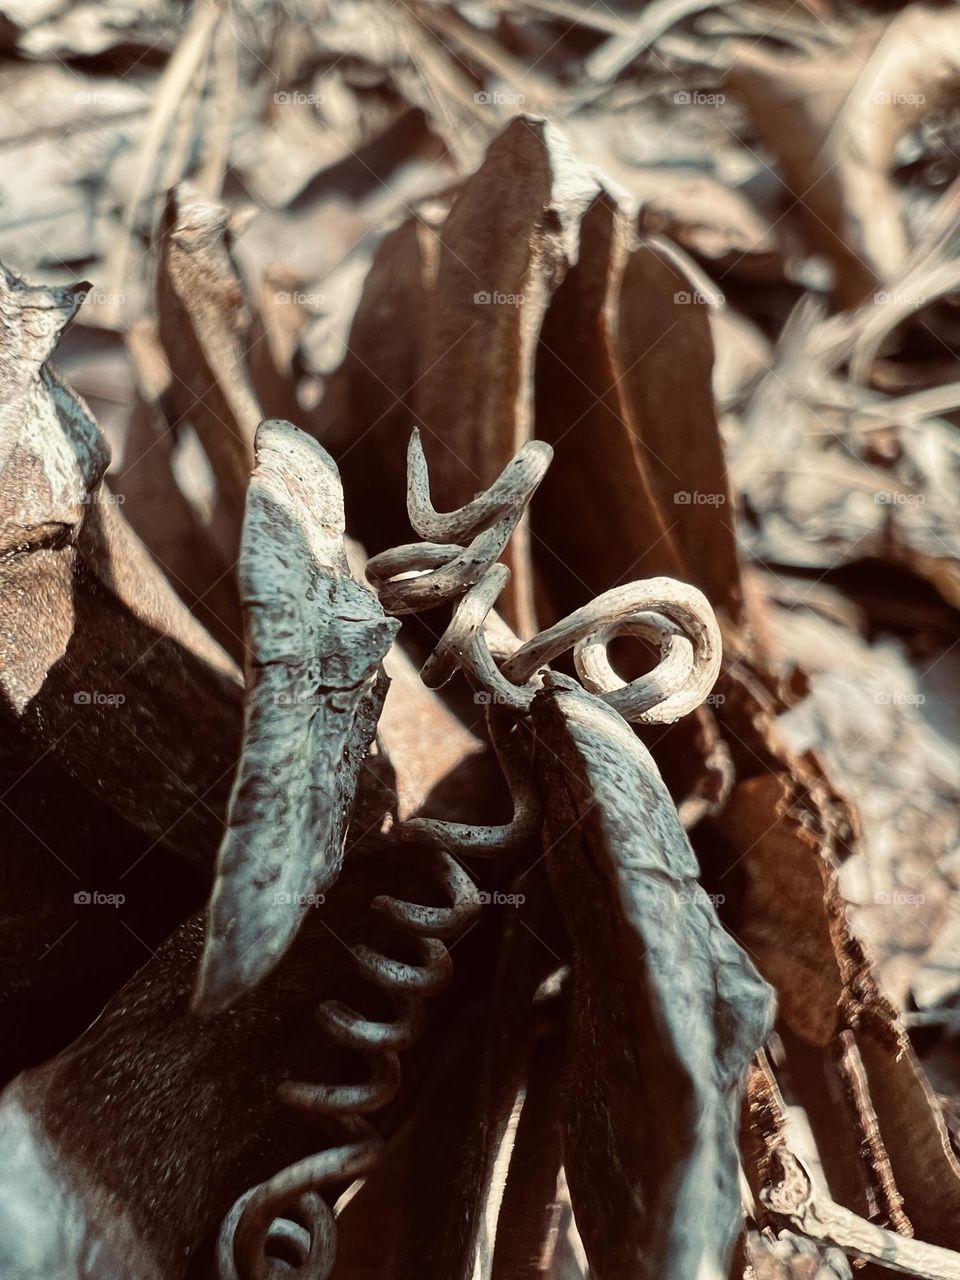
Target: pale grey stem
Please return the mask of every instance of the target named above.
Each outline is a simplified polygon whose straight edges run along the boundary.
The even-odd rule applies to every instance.
[[[412,819],[398,826],[398,837],[402,842],[454,852],[458,855],[482,855],[507,854],[520,850],[536,837],[541,825],[541,807],[540,796],[531,772],[519,729],[508,721],[502,713],[491,709],[487,714],[489,732],[501,768],[510,790],[514,811],[510,824],[502,826],[475,826],[424,818]]]
[[[480,530],[503,518],[505,512],[516,511],[519,518],[546,472],[553,457],[553,448],[543,441],[532,441],[525,444],[490,487],[461,508],[447,513],[438,513],[432,505],[427,466],[418,430],[414,428],[408,447],[408,475],[407,508],[411,525],[421,537],[434,542],[448,541],[463,544]]]
[[[626,706],[630,719],[643,723],[670,723],[701,705],[719,674],[722,651],[721,638],[713,610],[705,596],[697,588],[670,578],[655,578],[611,589],[526,643],[503,664],[502,673],[511,682],[522,683],[545,664],[583,640],[588,642],[588,654],[593,648],[593,636],[601,643],[598,633],[637,622],[637,615],[661,614],[665,624],[675,623],[691,642],[694,658],[690,675],[684,677],[682,651],[670,644],[666,677],[661,664],[656,670],[625,685],[609,667],[605,672],[595,660],[587,659],[587,671],[593,684],[587,686],[619,710]],[[667,692],[663,700],[650,707],[650,694],[657,689]]]
[[[478,698],[525,715],[540,685],[538,670],[566,651],[574,648],[574,661],[584,685],[632,723],[670,723],[697,708],[709,693],[721,669],[721,637],[709,600],[693,586],[666,577],[613,588],[498,661],[490,652],[486,623],[509,577],[507,567],[496,563],[553,456],[549,446],[528,443],[488,489],[459,510],[441,515],[432,507],[426,463],[418,434],[415,430],[408,450],[408,509],[412,525],[424,536],[452,541],[405,545],[379,554],[368,563],[367,574],[387,612],[403,614],[458,601],[449,626],[421,672],[426,685],[437,688],[462,669]],[[659,644],[662,659],[655,669],[628,683],[615,672],[605,650],[618,635],[635,635]]]
[[[819,1241],[837,1246],[850,1254],[902,1274],[907,1274],[923,1280],[960,1280],[960,1255],[950,1250],[902,1236],[868,1222],[827,1198],[815,1194],[812,1177],[799,1159],[787,1150],[781,1149],[774,1153],[775,1163],[779,1165],[779,1180],[761,1191],[761,1200],[768,1209],[789,1222],[792,1228]]]
[[[490,652],[484,626],[510,574],[505,565],[497,564],[491,567],[481,580],[464,595],[457,606],[447,628],[421,672],[424,683],[431,688],[442,687],[460,668],[464,671],[479,701],[507,707],[519,713],[527,713],[535,688],[518,687],[504,678]]]

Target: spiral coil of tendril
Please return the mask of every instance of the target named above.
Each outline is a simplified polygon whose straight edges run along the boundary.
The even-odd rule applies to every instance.
[[[625,719],[639,723],[670,723],[698,707],[712,688],[720,669],[721,640],[711,605],[698,589],[670,578],[654,578],[611,589],[522,645],[492,613],[510,575],[507,566],[496,563],[551,462],[552,448],[540,440],[527,443],[488,489],[457,510],[439,514],[432,505],[426,461],[416,429],[409,444],[407,508],[412,527],[426,541],[394,548],[369,560],[366,573],[387,613],[405,614],[455,602],[451,621],[420,674],[429,687],[440,687],[461,667],[475,691],[517,714],[526,713],[539,686],[535,673],[557,656],[573,648],[576,669],[585,687],[615,708]],[[637,636],[660,647],[660,661],[654,670],[628,683],[618,677],[607,656],[607,645],[620,634]]]
[[[475,914],[478,902],[473,881],[453,858],[444,853],[433,853],[435,878],[451,905],[431,906],[386,895],[375,896],[371,906],[393,923],[418,954],[415,962],[399,961],[365,944],[351,947],[354,965],[362,978],[387,996],[394,1008],[391,1020],[372,1020],[339,1001],[327,1001],[316,1007],[324,1032],[333,1042],[359,1053],[369,1065],[369,1077],[360,1083],[330,1085],[291,1080],[279,1086],[279,1099],[310,1117],[334,1125],[342,1132],[344,1142],[291,1165],[239,1198],[223,1221],[217,1247],[220,1280],[291,1280],[291,1276],[325,1280],[334,1264],[336,1234],[334,1214],[320,1193],[365,1174],[378,1160],[383,1141],[366,1116],[391,1102],[400,1086],[399,1052],[414,1043],[421,1028],[424,999],[439,992],[449,980],[452,965],[443,939],[461,933]]]

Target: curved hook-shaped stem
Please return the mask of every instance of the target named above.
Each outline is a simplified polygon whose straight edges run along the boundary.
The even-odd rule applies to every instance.
[[[432,504],[427,466],[418,428],[414,428],[408,447],[407,460],[408,470],[407,509],[411,525],[421,537],[433,542],[449,541],[464,544],[479,531],[502,519],[505,511],[517,510],[521,515],[548,468],[553,456],[553,448],[544,441],[531,441],[525,444],[489,488],[459,509],[446,513],[437,512]]]
[[[520,734],[520,728],[508,720],[501,707],[487,712],[487,723],[496,754],[510,791],[514,812],[510,823],[503,826],[476,826],[423,818],[412,819],[400,825],[398,832],[401,841],[466,856],[509,855],[526,847],[539,831],[541,822],[541,804]]]

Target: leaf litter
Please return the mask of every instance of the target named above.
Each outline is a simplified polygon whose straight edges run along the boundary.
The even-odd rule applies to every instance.
[[[777,1278],[957,1274],[960,945],[957,850],[957,255],[960,30],[949,6],[657,1],[640,10],[536,0],[490,4],[92,3],[0,6],[2,346],[0,619],[4,731],[3,1026],[24,1052],[10,1055],[0,1137],[21,1153],[8,1190],[36,1226],[33,1255],[0,1224],[0,1257],[38,1277],[89,1239],[134,1276],[328,1274],[336,1276]],[[717,683],[686,716],[626,722],[619,689],[689,681],[703,655],[661,599],[627,621],[589,611],[635,579],[692,584],[724,645]],[[406,448],[419,427],[434,510],[473,512],[419,544],[409,542]],[[124,875],[155,904],[116,902],[114,930],[149,939],[117,956],[75,919],[98,894],[123,900]],[[551,459],[539,488],[506,508],[496,477],[530,446]],[[409,574],[437,575],[436,606],[389,620]],[[526,641],[558,627],[570,643],[520,680]],[[147,1117],[166,1162],[127,1183]],[[416,673],[438,644],[448,682],[428,688]],[[65,1208],[58,1222],[29,1198],[40,1184]]]

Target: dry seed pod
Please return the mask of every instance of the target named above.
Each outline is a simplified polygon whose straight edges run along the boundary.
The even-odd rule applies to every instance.
[[[573,997],[566,1051],[565,1099],[561,1121],[567,1174],[581,1236],[596,1280],[635,1276],[647,1280],[695,1280],[724,1276],[741,1220],[737,1120],[747,1065],[771,1029],[772,996],[750,961],[720,925],[710,899],[697,882],[698,864],[653,759],[619,715],[565,677],[552,676],[533,702],[535,766],[545,798],[544,846],[551,880],[573,950]]]
[[[373,738],[387,683],[381,664],[399,625],[384,615],[374,596],[351,577],[345,551],[343,499],[337,468],[320,445],[288,423],[273,421],[262,423],[256,436],[256,465],[248,492],[239,574],[248,658],[248,689],[243,754],[232,797],[211,900],[207,941],[198,990],[198,1008],[218,1009],[260,980],[284,954],[304,913],[289,908],[329,889],[339,871],[361,762]]]

